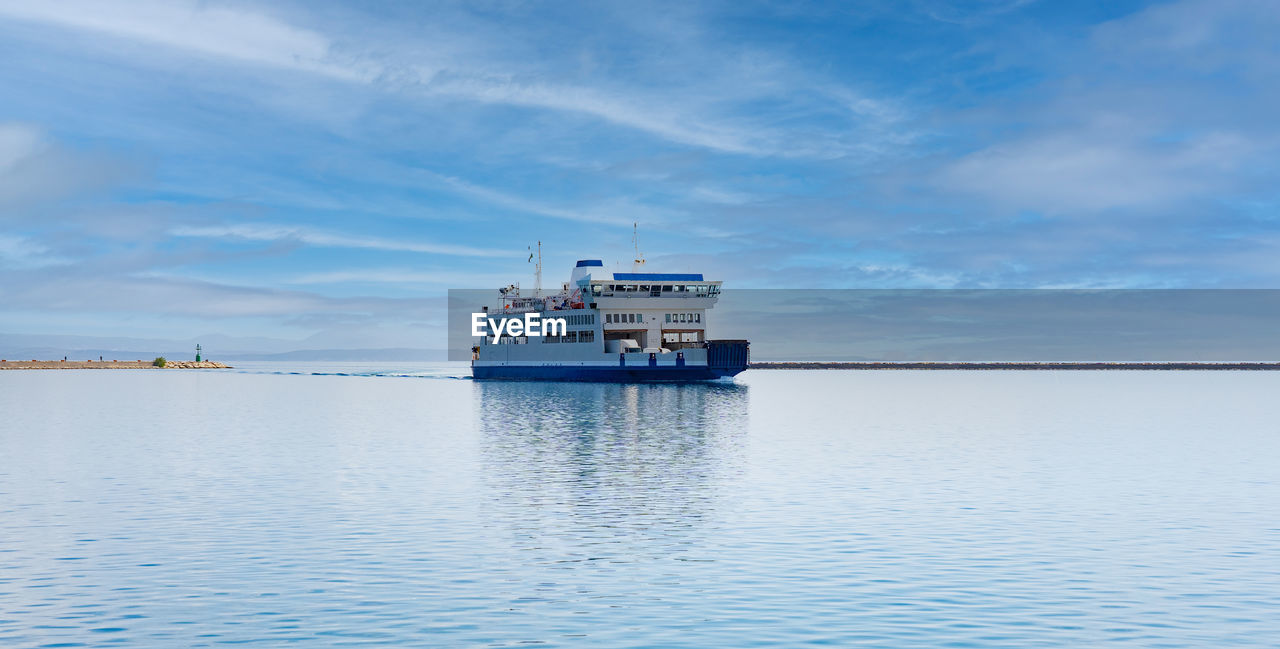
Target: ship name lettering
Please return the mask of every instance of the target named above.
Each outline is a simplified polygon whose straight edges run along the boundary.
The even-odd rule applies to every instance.
[[[472,313],[472,336],[479,337],[489,335],[484,330],[486,326],[495,339],[500,337],[505,333],[510,336],[549,336],[564,335],[567,330],[567,321],[563,318],[542,318],[540,314],[531,312],[524,314],[523,319],[517,318],[503,318],[497,319],[487,318],[485,313]]]

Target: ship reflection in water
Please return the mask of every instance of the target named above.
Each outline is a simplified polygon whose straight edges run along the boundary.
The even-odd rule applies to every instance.
[[[513,550],[528,564],[528,551],[543,555],[534,561],[570,562],[603,560],[612,563],[674,558],[689,549],[688,536],[714,507],[724,481],[738,471],[747,425],[748,387],[732,384],[618,384],[477,382],[475,386],[482,454],[489,491],[490,520],[509,524]]]
[[[95,646],[187,647],[232,644],[321,647],[760,647],[1274,647],[1280,634],[1276,458],[1280,458],[1280,372],[746,372],[739,385],[460,381],[451,367],[363,376],[256,374],[244,368],[202,376],[154,372],[0,372],[0,571],[0,647]]]

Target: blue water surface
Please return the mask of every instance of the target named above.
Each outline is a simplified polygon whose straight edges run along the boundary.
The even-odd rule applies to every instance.
[[[80,646],[209,647],[231,644],[334,646],[792,647],[821,645],[883,647],[1274,647],[1280,632],[1280,372],[1198,372],[748,371],[732,385],[624,385],[473,382],[462,365],[257,364],[227,370],[0,371],[0,647]]]

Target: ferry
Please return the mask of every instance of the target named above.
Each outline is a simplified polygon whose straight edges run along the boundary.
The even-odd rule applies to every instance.
[[[705,280],[701,273],[606,272],[601,259],[578,260],[570,278],[555,294],[522,295],[515,284],[499,290],[499,304],[485,308],[485,321],[493,320],[501,336],[482,336],[472,350],[472,372],[475,379],[635,382],[684,382],[726,379],[747,369],[750,344],[745,340],[707,340],[707,315],[719,299],[722,282]],[[509,319],[529,320],[527,314],[535,314],[544,324],[549,319],[564,319],[565,331],[544,336],[510,335],[503,321]]]

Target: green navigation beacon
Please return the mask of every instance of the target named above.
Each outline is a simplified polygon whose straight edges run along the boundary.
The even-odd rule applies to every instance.
[[[196,352],[195,361],[197,362],[201,362],[201,351],[202,349],[200,344],[196,344]]]

